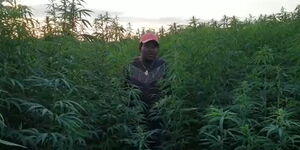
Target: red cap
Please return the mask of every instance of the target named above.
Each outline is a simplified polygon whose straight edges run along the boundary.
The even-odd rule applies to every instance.
[[[143,44],[149,41],[153,40],[157,42],[158,44],[158,38],[155,34],[149,33],[145,33],[147,34],[143,34],[140,39],[140,43],[144,43]]]

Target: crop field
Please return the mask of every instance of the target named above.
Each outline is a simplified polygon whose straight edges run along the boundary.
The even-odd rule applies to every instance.
[[[226,16],[221,20],[201,23],[194,16],[187,25],[172,24],[167,28],[162,28],[157,31],[142,29],[135,33],[130,27],[123,27],[117,18],[107,13],[100,15],[92,22],[83,18],[90,15],[90,11],[79,5],[83,0],[69,0],[53,1],[49,5],[48,15],[43,24],[31,17],[31,10],[10,0],[1,0],[0,7],[0,149],[64,150],[146,150],[151,142],[150,137],[157,132],[163,133],[161,150],[300,150],[300,4],[291,12],[287,12],[284,8],[276,14],[251,17],[241,21],[234,16]],[[146,107],[139,99],[139,89],[124,87],[124,67],[139,55],[138,44],[139,37],[146,32],[155,32],[160,38],[159,56],[166,60],[168,67],[167,78],[159,84],[170,86],[163,91],[165,95],[153,106],[151,119],[161,118],[162,122],[162,130],[148,130],[143,123],[146,119],[142,112]],[[88,34],[83,30],[88,27],[94,33]]]

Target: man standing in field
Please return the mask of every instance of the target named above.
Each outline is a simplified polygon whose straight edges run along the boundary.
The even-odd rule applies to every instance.
[[[162,59],[158,57],[158,52],[159,46],[158,37],[151,33],[147,33],[142,35],[140,39],[139,44],[140,56],[134,59],[132,63],[128,67],[126,80],[129,85],[133,85],[141,91],[140,98],[146,105],[147,109],[145,114],[146,114],[146,124],[149,130],[160,129],[160,121],[156,121],[150,120],[148,116],[149,114],[149,110],[152,108],[153,104],[159,100],[161,96],[160,88],[157,83],[162,79],[165,78],[166,72],[166,62]],[[151,150],[152,149],[160,144],[160,141],[155,137],[149,140],[153,142],[150,146]]]

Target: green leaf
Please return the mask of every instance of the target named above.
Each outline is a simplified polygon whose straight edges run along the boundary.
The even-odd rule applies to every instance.
[[[41,144],[44,144],[45,141],[48,136],[48,133],[42,133],[37,136],[36,145],[41,142]]]
[[[0,114],[0,127],[5,127],[6,126],[4,122],[4,119],[1,113]]]
[[[13,146],[25,148],[27,149],[27,147],[17,144],[10,142],[0,139],[0,143],[8,146]]]

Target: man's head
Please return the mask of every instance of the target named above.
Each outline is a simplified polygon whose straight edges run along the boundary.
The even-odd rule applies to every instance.
[[[142,35],[140,39],[140,43],[139,47],[141,54],[142,59],[146,61],[152,61],[156,59],[158,51],[159,45],[158,41],[158,37],[155,35],[151,33],[147,33],[143,35]]]

